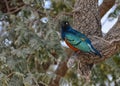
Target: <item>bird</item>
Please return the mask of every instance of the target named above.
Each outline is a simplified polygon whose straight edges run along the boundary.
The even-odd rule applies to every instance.
[[[81,51],[87,53],[92,53],[99,56],[101,59],[102,56],[98,50],[94,48],[90,40],[87,36],[80,32],[72,28],[68,21],[62,21],[61,28],[61,36],[62,40],[64,40],[69,47],[76,52],[79,51]]]

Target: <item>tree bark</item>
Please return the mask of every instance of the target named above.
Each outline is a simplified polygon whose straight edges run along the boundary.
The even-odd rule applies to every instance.
[[[100,17],[102,18],[107,11],[115,4],[115,0],[103,0],[103,2],[99,9],[100,11]]]
[[[55,71],[56,77],[53,79],[52,79],[49,85],[50,86],[59,86],[59,82],[62,76],[63,77],[64,77],[68,69],[66,63],[67,65],[67,60],[62,62],[61,62],[58,67],[59,68]]]
[[[100,20],[99,9],[97,0],[77,0],[75,4],[73,12],[75,13],[73,15],[74,19],[73,17],[74,21],[74,25],[76,29],[88,36],[89,35],[103,36],[102,35],[100,27],[101,28]]]
[[[72,54],[71,55],[71,50],[67,50],[67,52],[66,50],[68,58],[65,59],[65,61],[61,61],[59,65],[58,66],[57,70],[55,71],[56,77],[53,79],[51,79],[51,83],[50,81],[49,86],[59,86],[59,82],[62,76],[63,77],[64,77],[68,69],[67,64],[68,60]]]

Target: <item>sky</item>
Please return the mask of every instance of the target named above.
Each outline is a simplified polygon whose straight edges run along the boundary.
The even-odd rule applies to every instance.
[[[111,21],[108,17],[110,13],[111,13],[116,9],[117,5],[116,4],[102,17],[101,22],[102,28],[102,32],[105,34],[115,25],[118,20],[118,16],[117,18],[113,18]]]

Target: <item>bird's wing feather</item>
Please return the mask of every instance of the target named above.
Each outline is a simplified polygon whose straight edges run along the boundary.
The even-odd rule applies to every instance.
[[[80,37],[71,33],[66,33],[65,38],[67,41],[73,45],[77,45],[78,43],[82,42],[84,38],[83,37],[81,41]]]
[[[91,44],[91,42],[87,37],[81,36],[77,34],[70,33],[66,33],[65,38],[73,47],[74,45],[74,47],[86,52],[91,52],[89,51],[94,52],[94,49],[92,49]]]

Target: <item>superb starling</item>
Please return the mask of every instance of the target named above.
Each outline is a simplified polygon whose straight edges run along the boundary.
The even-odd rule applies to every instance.
[[[71,27],[68,21],[63,21],[61,27],[62,31],[61,29],[61,34],[62,38],[71,49],[75,51],[82,51],[88,53],[95,53],[93,54],[100,56],[98,57],[102,57],[100,53],[98,53],[100,52],[96,50],[91,43],[90,39],[85,36],[85,35],[80,32],[79,32]]]

